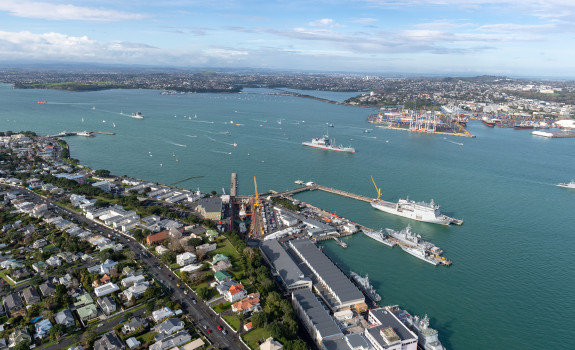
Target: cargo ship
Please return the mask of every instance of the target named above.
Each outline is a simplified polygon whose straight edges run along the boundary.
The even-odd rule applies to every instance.
[[[335,143],[330,140],[328,135],[325,135],[320,138],[314,138],[311,142],[307,141],[302,142],[302,145],[327,150],[348,153],[355,153],[355,149],[350,146],[346,147],[342,145],[335,145]]]
[[[535,126],[534,125],[532,122],[522,122],[522,123],[515,125],[513,128],[517,130],[520,129],[534,129]]]
[[[489,127],[495,127],[495,126],[500,120],[495,118],[491,118],[483,117],[481,121],[482,121],[483,124]]]

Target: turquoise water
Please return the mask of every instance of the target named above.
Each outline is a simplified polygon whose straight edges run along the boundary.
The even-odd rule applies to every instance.
[[[258,89],[249,90],[250,94],[210,94],[160,95],[159,91],[123,90],[78,93],[44,90],[15,90],[0,84],[0,130],[33,130],[39,133],[90,130],[116,132],[115,136],[99,135],[93,138],[68,137],[72,156],[89,166],[169,184],[193,176],[205,176],[178,185],[182,187],[206,191],[228,189],[231,172],[238,172],[240,194],[254,193],[253,176],[257,176],[259,191],[292,189],[296,179],[310,181],[364,195],[375,196],[371,174],[382,189],[383,199],[393,201],[408,195],[411,199],[428,201],[433,198],[447,215],[466,220],[462,227],[449,227],[413,222],[372,209],[369,204],[316,191],[300,194],[298,198],[370,227],[400,229],[411,223],[413,230],[442,248],[453,267],[436,267],[359,235],[346,238],[350,248],[344,249],[330,242],[324,244],[325,250],[343,269],[369,275],[386,304],[398,304],[415,314],[429,314],[432,326],[440,330],[440,339],[449,349],[567,349],[572,331],[568,328],[575,312],[572,296],[575,287],[574,218],[575,191],[559,188],[554,184],[575,178],[575,139],[547,139],[534,137],[526,130],[490,129],[475,121],[470,121],[469,128],[475,139],[416,134],[372,127],[364,121],[374,110],[329,104],[309,99],[258,94]],[[300,143],[327,132],[339,143],[355,146],[357,154],[342,154],[303,147]],[[119,113],[130,114],[140,110],[147,119],[137,120]],[[37,100],[47,100],[48,104],[36,104]],[[326,123],[333,123],[335,128],[326,128]],[[448,140],[465,144],[460,146]]]

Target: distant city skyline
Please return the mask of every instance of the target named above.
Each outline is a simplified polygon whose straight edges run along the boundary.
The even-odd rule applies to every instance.
[[[0,62],[71,62],[193,68],[241,68],[316,71],[330,71],[448,75],[452,74],[524,76],[573,77],[575,3],[565,0],[435,0],[349,0],[280,1],[238,0],[203,1],[194,0],[146,1],[3,0],[0,4]]]

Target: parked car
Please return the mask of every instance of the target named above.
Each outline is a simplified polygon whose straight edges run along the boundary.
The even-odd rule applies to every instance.
[[[222,331],[221,330],[223,329],[221,325],[217,325],[218,330]]]

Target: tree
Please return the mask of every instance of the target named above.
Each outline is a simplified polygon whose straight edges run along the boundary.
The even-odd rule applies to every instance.
[[[282,325],[278,322],[273,322],[264,327],[266,328],[265,329],[270,332],[271,337],[275,338],[276,339],[281,338],[283,335],[283,330]]]
[[[26,350],[30,349],[30,342],[28,341],[24,341],[19,343],[12,349],[15,350]]]
[[[101,177],[106,177],[110,176],[110,171],[105,169],[101,169],[94,171],[94,175]]]
[[[201,298],[203,300],[207,300],[208,296],[209,298],[209,293],[207,289],[208,288],[200,287],[202,288],[198,288],[196,292],[199,298]]]
[[[253,314],[251,318],[251,322],[253,323],[254,327],[258,328],[263,327],[267,324],[268,320],[268,315],[264,312],[260,312]]]
[[[129,311],[124,314],[125,318],[125,320],[128,320],[132,318],[133,316],[133,312],[131,311]]]
[[[65,326],[61,324],[54,324],[50,329],[49,333],[52,340],[58,340],[60,337],[65,331]]]
[[[305,342],[301,339],[297,339],[295,340],[287,341],[284,345],[284,349],[287,350],[309,350],[309,348]]]
[[[93,345],[98,335],[95,331],[91,331],[82,334],[82,338],[81,340],[82,344],[89,346],[91,348]]]
[[[135,239],[139,242],[141,242],[145,237],[143,231],[140,229],[135,229],[133,235],[134,239]]]

